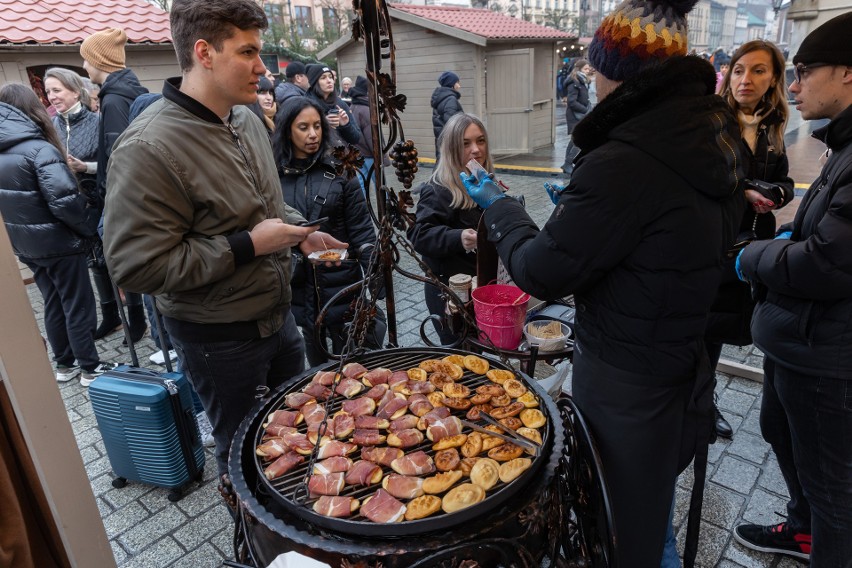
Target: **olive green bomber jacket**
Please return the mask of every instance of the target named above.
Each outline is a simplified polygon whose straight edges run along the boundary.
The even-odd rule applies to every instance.
[[[122,289],[156,295],[161,312],[168,317],[194,323],[257,322],[260,337],[270,336],[283,325],[284,308],[290,306],[290,249],[255,257],[248,231],[265,219],[279,218],[291,224],[304,219],[297,211],[285,204],[265,128],[246,106],[233,107],[228,126],[210,110],[178,90],[180,82],[170,79],[164,87],[164,97],[134,121],[117,141],[108,169],[104,230],[105,255],[111,276]]]

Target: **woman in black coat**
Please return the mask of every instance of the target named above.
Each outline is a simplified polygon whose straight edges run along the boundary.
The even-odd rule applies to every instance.
[[[349,257],[338,266],[327,266],[307,261],[297,250],[293,250],[292,293],[292,309],[297,323],[303,330],[309,363],[314,367],[328,360],[315,341],[315,321],[321,309],[333,296],[346,287],[363,280],[371,252],[375,244],[375,234],[364,196],[356,180],[348,181],[336,174],[334,163],[329,155],[329,125],[317,103],[306,97],[293,97],[285,102],[276,119],[274,150],[285,202],[296,209],[310,222],[327,216],[320,229],[349,244]],[[333,305],[325,317],[321,336],[324,342],[330,337],[332,344],[331,352],[339,354],[346,342],[345,323],[351,320],[350,306],[351,296]],[[371,328],[366,347],[381,348],[384,331]]]
[[[409,230],[408,236],[414,247],[434,274],[445,284],[455,274],[476,275],[476,262],[477,228],[482,211],[468,195],[458,176],[458,172],[468,172],[466,165],[473,158],[488,171],[493,171],[493,164],[489,149],[486,129],[483,123],[473,115],[461,113],[451,117],[445,126],[440,139],[441,156],[430,179],[421,186],[417,205],[415,225]],[[425,298],[430,314],[444,318],[446,305],[437,287],[427,283],[425,287]],[[447,344],[454,342],[456,338],[449,330],[438,322],[434,322],[437,333],[442,343]]]
[[[314,101],[320,109],[329,127],[326,131],[331,136],[327,136],[332,147],[347,143],[355,146],[361,140],[361,132],[353,117],[349,106],[339,97],[335,88],[334,76],[329,68],[323,65],[311,64],[306,67],[306,73],[310,86],[306,95]]]
[[[562,166],[563,172],[570,175],[573,170],[573,159],[579,152],[571,137],[575,126],[591,109],[589,94],[589,87],[591,67],[587,60],[581,59],[575,63],[573,70],[563,85],[567,100],[566,117],[566,125],[569,138],[564,162]]]
[[[95,233],[100,212],[78,188],[76,179],[67,165],[65,153],[48,114],[32,90],[20,84],[9,84],[0,89],[0,208],[13,247],[18,258],[28,266],[43,297],[45,330],[54,355],[57,381],[66,382],[83,373],[81,381],[86,387],[94,377],[99,361],[93,338],[96,322],[96,308],[88,274],[86,258],[90,239]]]
[[[738,117],[742,138],[742,152],[747,156],[748,171],[746,197],[750,205],[745,212],[741,222],[738,243],[745,243],[754,239],[774,238],[776,225],[775,216],[772,211],[787,205],[794,199],[793,181],[788,175],[788,162],[784,146],[784,134],[788,116],[787,99],[784,82],[784,60],[779,48],[760,39],[743,44],[733,55],[729,72],[723,79],[721,93]],[[733,267],[735,254],[732,250],[723,273],[723,279],[711,310],[705,339],[709,357],[714,369],[718,362],[723,343],[742,346],[752,344],[750,328],[754,304],[750,285],[738,280]],[[734,431],[716,409],[716,431],[719,436],[731,437]]]

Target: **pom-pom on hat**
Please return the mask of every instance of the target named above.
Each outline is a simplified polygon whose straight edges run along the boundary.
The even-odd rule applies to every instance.
[[[459,81],[458,75],[451,71],[446,71],[440,75],[438,81],[440,85],[444,87],[453,88]]]
[[[125,68],[125,45],[127,41],[127,34],[121,29],[110,28],[93,34],[84,40],[80,47],[81,57],[94,67],[107,73],[111,73]]]
[[[331,72],[330,68],[324,65],[320,64],[309,64],[306,68],[306,74],[311,88],[313,87],[324,73],[329,73]]]
[[[614,81],[624,81],[639,72],[643,67],[663,60],[669,57],[687,54],[687,14],[698,0],[626,0],[602,21],[589,46],[588,55],[591,65],[606,77]]]
[[[825,63],[837,65],[852,65],[852,26],[852,12],[847,12],[828,21],[818,27],[806,36],[793,59],[793,64],[800,64]]]
[[[288,78],[292,78],[299,74],[306,75],[306,68],[304,64],[298,61],[290,61],[286,67],[285,72],[285,76]]]

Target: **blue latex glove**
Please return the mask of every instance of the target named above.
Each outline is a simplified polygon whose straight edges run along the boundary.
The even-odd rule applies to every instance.
[[[775,240],[780,239],[790,239],[792,235],[792,231],[786,231],[779,234],[775,237],[774,238]]]
[[[481,178],[461,172],[460,175],[461,180],[467,192],[479,207],[486,209],[498,200],[507,197],[502,188],[498,185],[487,175],[481,172],[476,172]]]
[[[745,248],[745,246],[738,254],[735,261],[735,271],[737,276],[739,280],[745,282],[747,281],[743,274],[741,270],[741,258]]]
[[[553,204],[556,205],[558,202],[562,194],[567,188],[567,186],[563,186],[556,184],[552,184],[548,182],[544,182],[544,187]]]

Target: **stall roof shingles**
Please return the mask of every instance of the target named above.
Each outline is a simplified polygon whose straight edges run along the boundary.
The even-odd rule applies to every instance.
[[[127,34],[129,43],[170,43],[171,39],[168,13],[144,0],[100,0],[96,2],[89,2],[66,0],[0,0],[0,44],[77,44],[93,33],[108,28],[122,28]]]
[[[394,3],[390,5],[395,9],[420,17],[478,35],[490,39],[565,39],[572,37],[567,33],[512,17],[487,9],[478,9],[448,6],[426,6]]]

